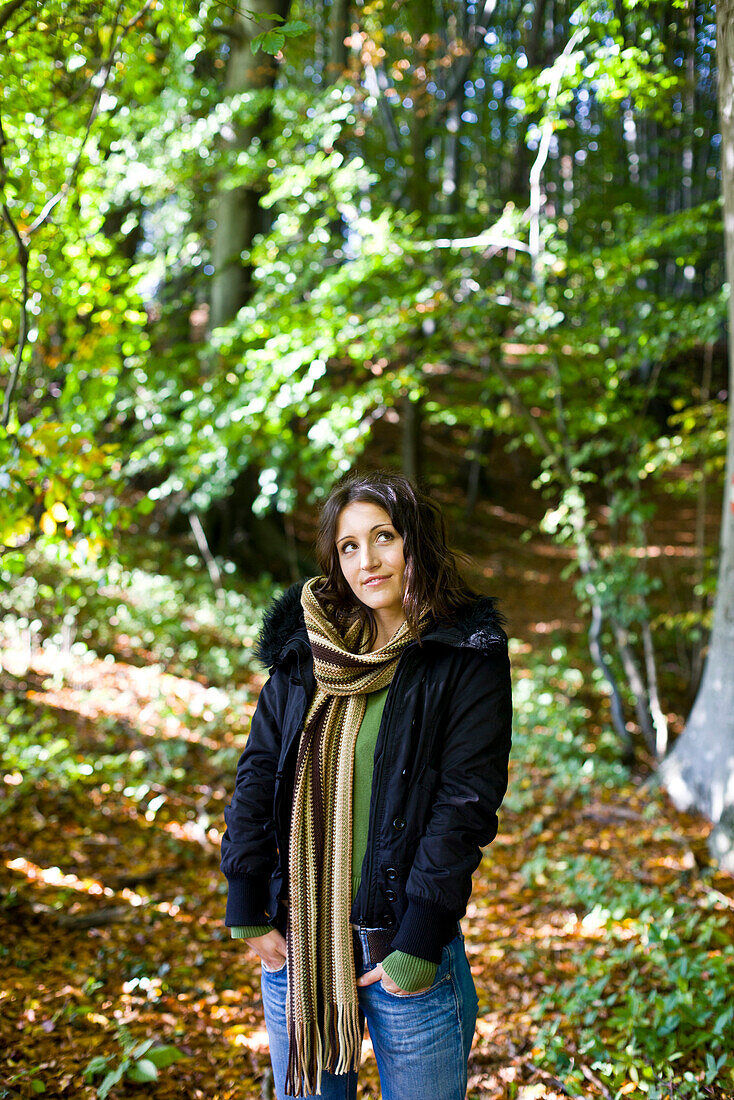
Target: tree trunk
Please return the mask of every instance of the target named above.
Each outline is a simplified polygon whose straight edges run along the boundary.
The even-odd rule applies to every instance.
[[[525,38],[525,52],[528,68],[532,69],[541,64],[548,49],[548,43],[545,37],[545,28],[547,0],[535,0],[532,13]],[[525,140],[531,121],[530,116],[524,116],[518,123],[517,145],[513,161],[511,178],[508,188],[509,195],[513,197],[527,195],[531,156]],[[550,43],[551,52],[555,55],[554,42]]]
[[[231,189],[220,189],[215,206],[215,228],[212,241],[212,259],[214,270],[211,298],[211,327],[215,328],[230,321],[250,296],[250,265],[242,262],[242,253],[249,249],[259,228],[259,188],[250,185]],[[278,64],[272,56],[261,51],[253,53],[250,44],[251,39],[266,27],[261,23],[245,16],[235,8],[230,36],[230,52],[225,81],[225,95],[234,95],[274,85]],[[227,126],[221,136],[227,148],[234,150],[247,150],[253,138],[261,135],[269,121],[270,109],[260,113],[250,124],[243,126]],[[248,9],[257,13],[287,15],[290,0],[249,0]]]
[[[333,83],[341,77],[348,64],[349,58],[349,47],[344,43],[349,33],[350,5],[350,0],[333,0],[331,7],[329,32],[330,42],[329,59],[327,67],[327,83]]]
[[[263,516],[254,516],[251,506],[259,492],[258,467],[248,463],[234,479],[228,496],[216,502],[201,524],[211,552],[230,556],[245,571],[257,573],[266,568],[276,577],[296,580],[303,563],[298,559],[280,513],[273,511]],[[215,224],[212,241],[212,261],[215,268],[211,291],[210,326],[215,328],[231,321],[252,296],[251,265],[242,258],[261,229],[260,187],[256,181],[236,188],[220,188],[213,205]],[[232,96],[274,86],[278,64],[275,58],[261,50],[253,54],[250,43],[254,36],[272,25],[244,15],[242,11],[287,17],[291,0],[248,0],[247,5],[232,5],[231,25],[227,32],[230,45],[223,95]],[[246,124],[231,123],[223,127],[221,137],[224,147],[233,152],[246,152],[254,138],[260,138],[258,152],[262,150],[271,115],[270,107],[266,107]],[[216,369],[214,359],[208,369]]]
[[[712,633],[701,685],[685,729],[661,767],[662,779],[678,809],[698,810],[716,824],[709,841],[713,856],[724,869],[734,874],[734,295],[729,296],[729,438],[722,519],[720,562]],[[717,53],[719,80],[719,102],[726,269],[730,287],[734,282],[734,0],[722,0],[717,6]]]
[[[445,217],[441,231],[445,236],[450,236],[454,232],[456,215],[460,212],[461,206],[460,198],[462,157],[462,117],[465,101],[464,85],[462,84],[449,108],[443,136],[442,211]]]

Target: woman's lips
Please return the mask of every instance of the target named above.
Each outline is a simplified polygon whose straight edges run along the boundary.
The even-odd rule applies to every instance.
[[[378,585],[389,578],[389,576],[380,576],[382,577],[373,578],[363,582],[364,586],[374,586]]]

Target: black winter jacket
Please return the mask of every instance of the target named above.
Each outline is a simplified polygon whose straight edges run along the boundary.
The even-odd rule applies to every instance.
[[[493,598],[481,597],[471,608],[449,620],[432,623],[419,642],[409,643],[401,655],[386,698],[376,746],[367,845],[360,886],[353,904],[350,921],[365,927],[396,927],[393,948],[437,963],[467,908],[473,872],[481,861],[481,847],[493,841],[498,829],[497,811],[507,789],[512,713],[510,667],[506,637]],[[225,812],[221,868],[228,880],[227,926],[272,924],[285,932],[290,814],[299,731],[315,687],[312,656],[300,600],[301,580],[272,602],[266,613],[255,653],[271,673],[260,694],[247,743],[239,760],[233,797]]]

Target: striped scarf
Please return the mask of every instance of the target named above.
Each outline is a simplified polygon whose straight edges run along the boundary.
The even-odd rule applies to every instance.
[[[368,629],[355,619],[341,635],[327,616],[314,591],[325,578],[313,576],[302,587],[301,602],[313,655],[316,690],[304,720],[296,767],[291,823],[289,858],[290,901],[287,934],[287,1017],[289,1045],[286,1092],[297,1097],[320,1092],[322,1071],[343,1075],[360,1064],[361,1033],[352,936],[349,920],[351,907],[352,794],[354,749],[366,705],[366,694],[390,684],[401,653],[413,639],[405,621],[387,644],[373,653],[365,653]],[[427,618],[427,608],[419,620],[421,631]]]

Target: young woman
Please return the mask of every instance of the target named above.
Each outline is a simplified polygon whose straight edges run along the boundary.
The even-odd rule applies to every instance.
[[[497,812],[507,788],[512,708],[507,638],[492,598],[479,596],[464,583],[446,543],[445,525],[438,506],[400,475],[380,472],[345,476],[334,486],[322,510],[316,549],[321,574],[291,586],[266,612],[256,654],[271,673],[261,692],[225,819],[221,867],[229,882],[225,923],[261,957],[263,1001],[277,1098],[314,1095],[337,1100],[354,1099],[365,1019],[379,1068],[383,1100],[463,1100],[478,1004],[460,929],[482,848],[497,835]]]

